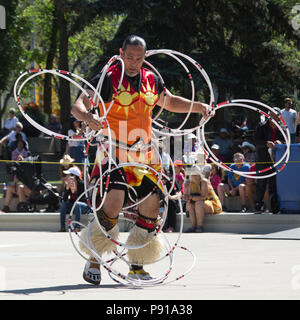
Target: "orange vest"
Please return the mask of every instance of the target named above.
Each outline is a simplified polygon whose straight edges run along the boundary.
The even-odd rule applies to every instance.
[[[121,70],[116,63],[108,69],[107,73],[111,80],[112,84],[112,100],[104,105],[107,111],[112,101],[114,101],[106,117],[110,127],[112,136],[112,140],[128,148],[116,148],[115,151],[116,158],[122,163],[127,162],[137,162],[147,164],[160,171],[160,164],[155,152],[151,152],[151,146],[145,148],[141,151],[137,151],[129,150],[130,147],[138,147],[138,149],[151,143],[152,124],[152,111],[156,104],[159,98],[158,91],[154,79],[154,74],[149,70],[145,68],[141,68],[140,73],[140,92],[136,91],[128,80],[124,74],[122,83],[118,92],[118,88],[121,76]],[[151,172],[136,173],[137,169],[141,171],[142,168],[124,167],[127,177],[135,177],[128,179],[135,185],[140,183],[142,175],[149,175],[151,179],[156,179]],[[100,116],[104,114],[102,106],[100,106]],[[99,171],[99,168],[94,168],[95,174]],[[104,128],[103,134],[108,136],[107,132]]]
[[[159,98],[154,79],[154,75],[149,69],[141,68],[140,72],[140,92],[135,91],[135,90],[127,79],[125,74],[119,91],[118,93],[117,90],[121,76],[121,70],[117,64],[109,68],[107,72],[112,82],[112,99],[115,99],[107,117],[108,122],[112,131],[112,139],[122,143],[129,147],[130,147],[140,140],[145,144],[147,144],[151,141],[152,119],[152,110],[156,104]],[[111,103],[111,102],[105,104],[106,110]],[[100,114],[103,115],[103,111],[100,107]]]

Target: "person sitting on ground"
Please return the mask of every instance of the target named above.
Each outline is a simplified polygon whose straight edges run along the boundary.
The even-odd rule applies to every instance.
[[[10,212],[10,205],[12,200],[14,196],[17,196],[19,200],[19,204],[25,202],[27,197],[30,195],[31,191],[27,186],[23,184],[19,184],[19,182],[15,174],[14,174],[12,178],[12,182],[8,183],[7,185],[7,189],[5,198],[4,202],[4,206],[1,211],[4,212]],[[18,148],[13,151],[11,160],[18,161],[22,161],[30,154],[24,148],[25,143],[20,140],[19,142],[18,140]]]
[[[183,166],[183,162],[180,160],[176,160],[174,161],[175,173],[175,179],[179,186],[181,192],[184,194],[184,186],[185,174],[185,170]]]
[[[212,186],[216,194],[218,194],[217,189],[219,184],[222,183],[223,176],[223,172],[222,168],[221,168],[216,165],[212,165],[211,173],[210,178],[209,177]]]
[[[210,179],[211,172],[212,166],[209,164],[205,164],[202,169],[202,173],[204,177],[204,178],[209,179]]]
[[[65,222],[66,214],[71,212],[71,210],[76,200],[83,194],[84,190],[84,185],[82,177],[82,174],[80,170],[77,166],[74,166],[62,172],[67,175],[65,181],[66,187],[65,191],[63,195],[63,200],[61,204],[60,213],[60,232],[65,232],[66,230]],[[82,214],[86,214],[90,213],[90,209],[87,203],[84,194],[77,203],[74,209],[75,220],[80,223],[80,218]],[[79,224],[75,224],[75,231],[78,232],[81,230]]]
[[[218,197],[215,193],[208,179],[204,178],[203,173],[198,165],[193,165],[190,174],[189,179],[191,180],[185,182],[185,190],[184,199],[187,203],[186,204],[187,211],[188,211],[192,227],[186,230],[186,232],[193,232],[200,233],[204,231],[203,226],[204,218],[205,214],[215,214],[222,213],[222,206],[220,201]]]
[[[228,184],[220,183],[218,186],[218,194],[223,207],[224,211],[228,211],[225,205],[225,193],[229,196],[233,196],[240,195],[242,207],[241,208],[241,212],[247,212],[246,197],[246,187],[245,182],[246,178],[230,171],[228,174]],[[250,165],[244,162],[244,158],[243,154],[239,153],[235,153],[233,158],[234,164],[231,164],[230,167],[231,169],[240,171],[245,172],[249,172]]]
[[[255,163],[256,157],[255,148],[256,150],[255,146],[247,141],[242,141],[244,142],[240,145],[238,146],[241,148],[245,159],[244,159],[246,163],[252,164]]]
[[[22,140],[17,140],[17,145],[15,149],[12,152],[11,160],[19,161],[21,160],[19,159],[24,160],[22,159],[28,157],[29,153],[26,147],[26,145],[24,141]],[[21,155],[21,159],[20,157]]]
[[[225,158],[219,154],[219,145],[215,144],[214,143],[211,147],[212,154],[213,153],[216,157],[217,159],[224,163],[225,162]],[[212,163],[212,161],[209,157],[209,159],[207,159],[207,163]]]
[[[23,137],[21,133],[16,133],[15,139],[16,140],[11,143],[10,148],[12,151],[16,149],[19,141],[22,141],[24,144],[24,148],[29,154],[29,146],[28,141],[23,140]]]

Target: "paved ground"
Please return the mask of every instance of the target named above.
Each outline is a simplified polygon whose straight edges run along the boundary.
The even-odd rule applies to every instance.
[[[300,242],[296,240],[279,240],[241,239],[245,235],[214,233],[192,234],[182,234],[182,244],[192,250],[197,255],[197,262],[193,271],[181,280],[161,286],[138,289],[133,289],[118,285],[110,279],[106,272],[103,272],[102,286],[96,287],[85,283],[81,276],[84,264],[84,260],[80,257],[74,249],[67,233],[43,232],[0,232],[0,299],[46,299],[93,300],[97,299],[132,300],[142,300],[153,299],[164,300],[241,299],[300,299],[300,257],[299,250]],[[192,257],[182,250],[178,250],[175,259],[175,268],[169,279],[173,279],[187,269],[192,261]],[[167,269],[167,261],[148,267],[153,274],[160,274]],[[167,235],[172,242],[176,238],[177,233]],[[121,271],[124,265],[119,265]]]

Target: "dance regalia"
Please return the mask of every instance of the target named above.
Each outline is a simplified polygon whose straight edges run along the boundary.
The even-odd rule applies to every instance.
[[[115,99],[111,108],[106,118],[109,124],[112,135],[112,140],[115,146],[114,155],[118,163],[131,162],[136,162],[146,164],[152,167],[158,172],[160,169],[159,159],[151,147],[152,115],[152,111],[159,98],[158,90],[155,81],[154,74],[149,70],[141,67],[139,88],[135,88],[129,80],[124,76],[119,92],[117,90],[121,76],[121,71],[117,63],[108,69],[107,74],[111,81],[112,89],[112,96],[110,101],[105,103],[105,109],[109,108],[112,100]],[[152,172],[148,171],[141,167],[131,167],[123,167],[126,174],[127,183],[134,187],[138,187],[141,183],[144,176],[146,176],[156,184],[157,178]],[[99,164],[108,156],[101,152],[97,154],[96,164],[92,173],[92,177],[99,175]],[[100,112],[100,116],[104,114],[102,106],[99,106]],[[108,136],[107,129],[103,129],[103,135]]]

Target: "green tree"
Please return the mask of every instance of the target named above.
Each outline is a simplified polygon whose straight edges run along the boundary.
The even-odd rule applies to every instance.
[[[23,18],[18,16],[18,5],[19,1],[15,0],[4,0],[0,3],[6,8],[6,29],[0,31],[0,40],[1,44],[0,49],[0,96],[3,95],[3,103],[0,107],[0,118],[2,118],[5,112],[10,98],[12,94],[14,81],[16,78],[20,69],[27,63],[28,53],[22,48],[22,39],[29,30],[29,26]]]
[[[299,54],[300,38],[298,32],[292,28],[290,12],[296,1],[260,0],[239,1],[235,0],[206,1],[190,0],[142,1],[131,1],[125,12],[126,16],[114,38],[107,47],[104,57],[116,53],[121,42],[128,34],[135,33],[141,35],[146,39],[149,48],[166,48],[180,51],[191,56],[201,63],[210,77],[218,94],[218,102],[234,98],[245,98],[261,100],[274,106],[280,105],[284,96],[293,94],[295,88],[300,88],[300,77]],[[157,65],[162,67],[167,86],[172,87],[182,92],[186,85],[186,81],[180,68],[168,67],[157,60]],[[199,85],[198,97],[207,99],[207,90],[199,78]],[[99,60],[99,65],[103,65],[104,59],[102,56]],[[221,111],[219,117],[219,123],[224,117]]]

